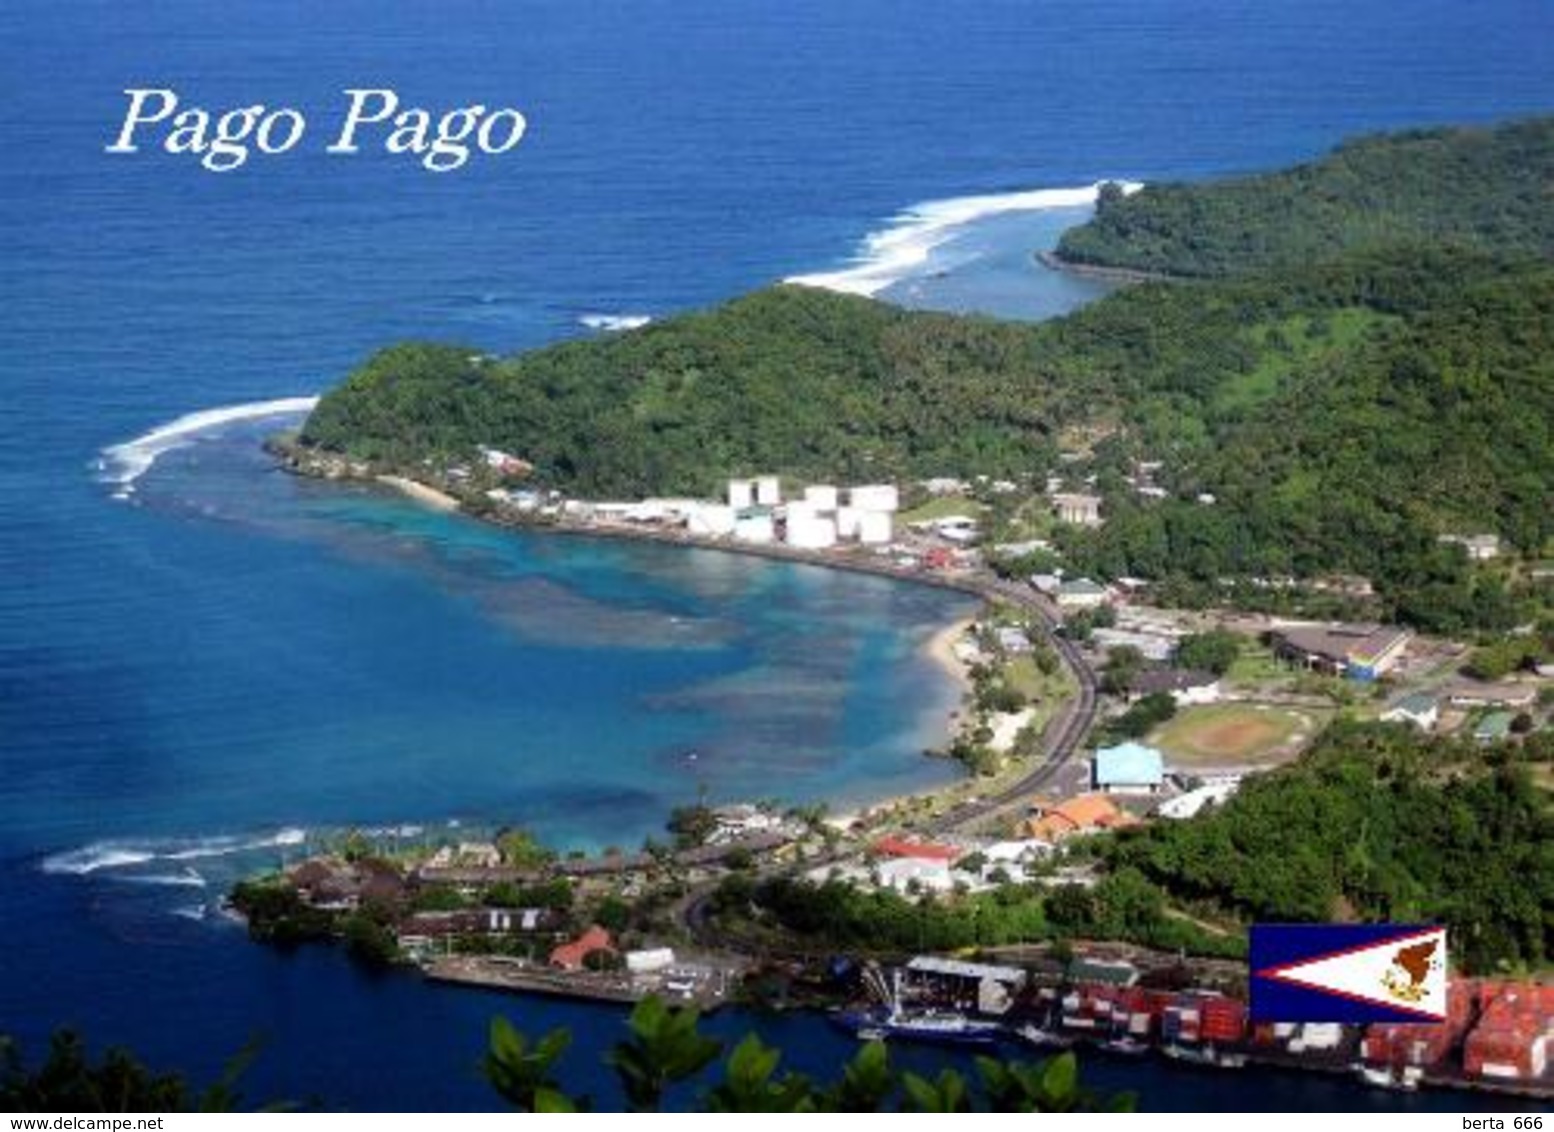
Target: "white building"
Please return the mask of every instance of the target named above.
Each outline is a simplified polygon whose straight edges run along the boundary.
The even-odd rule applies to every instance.
[[[1101,524],[1100,508],[1102,500],[1098,496],[1080,493],[1059,493],[1052,496],[1052,501],[1055,512],[1060,521],[1081,526],[1097,526]]]
[[[1221,805],[1239,789],[1239,779],[1211,782],[1161,804],[1157,811],[1158,816],[1168,819],[1181,820],[1193,817],[1206,807],[1212,805]]]
[[[838,537],[842,539],[855,539],[860,537],[860,528],[864,514],[885,514],[863,512],[854,507],[843,505],[836,510],[836,520]],[[888,522],[889,515],[885,515]]]
[[[839,501],[839,489],[834,485],[817,484],[807,486],[804,490],[804,502],[819,511],[833,512],[838,509]]]
[[[717,504],[701,504],[687,515],[687,528],[691,534],[702,536],[719,537],[733,534],[736,524],[736,511],[733,506]]]
[[[1109,600],[1109,593],[1106,588],[1088,578],[1080,578],[1060,583],[1055,592],[1055,600],[1059,607],[1065,609],[1092,609],[1104,604]]]
[[[755,481],[756,504],[771,507],[779,505],[782,501],[780,482],[777,476],[760,476]]]
[[[899,493],[895,485],[891,484],[853,486],[848,491],[848,501],[850,505],[861,510],[893,512],[899,509]]]
[[[633,974],[657,973],[666,970],[675,964],[675,952],[669,947],[660,947],[625,952],[624,959],[627,970]]]
[[[751,507],[755,503],[754,492],[754,484],[749,479],[730,479],[728,483],[727,496],[728,505],[737,510]]]
[[[938,892],[952,891],[955,882],[950,866],[945,861],[914,858],[892,858],[880,862],[876,867],[880,887],[902,893],[907,893],[914,890]]]
[[[801,549],[824,549],[835,545],[837,538],[836,523],[830,516],[821,514],[808,504],[793,503],[788,506],[786,516],[786,541],[788,545]]]
[[[1439,719],[1439,703],[1433,696],[1422,692],[1415,692],[1403,697],[1382,713],[1380,717],[1385,722],[1406,722],[1426,732],[1433,730]]]
[[[975,540],[978,534],[978,527],[975,518],[963,515],[953,515],[934,520],[933,525],[936,534],[943,539],[960,544],[966,544]]]
[[[769,511],[759,510],[747,510],[737,513],[733,534],[736,540],[753,544],[770,544],[776,540],[775,520]]]
[[[887,544],[894,538],[892,514],[886,511],[865,511],[859,513],[857,537],[860,542],[867,544]]]

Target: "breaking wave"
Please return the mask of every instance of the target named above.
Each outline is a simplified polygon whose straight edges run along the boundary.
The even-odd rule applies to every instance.
[[[885,227],[866,236],[851,265],[837,270],[793,276],[784,281],[846,293],[873,296],[911,275],[926,263],[931,252],[954,237],[960,229],[977,221],[1002,214],[1094,205],[1104,181],[1087,186],[959,197],[921,203],[901,212]],[[1142,185],[1135,182],[1117,182],[1126,194],[1137,191]]]
[[[44,873],[83,876],[105,871],[121,870],[157,862],[185,862],[303,844],[308,836],[303,829],[287,828],[265,837],[226,836],[185,840],[106,841],[51,855],[44,859],[40,867]],[[180,874],[137,874],[123,878],[146,884],[194,884],[194,876],[202,886],[205,880],[191,868]]]
[[[187,445],[200,435],[233,423],[311,412],[318,402],[318,396],[299,396],[202,410],[181,416],[129,441],[103,448],[98,466],[103,481],[116,486],[115,497],[125,498],[132,493],[135,482],[148,471],[163,454]]]
[[[652,321],[652,316],[643,314],[627,314],[615,315],[599,313],[590,313],[580,316],[579,322],[588,329],[603,332],[616,332],[637,329],[647,325]]]

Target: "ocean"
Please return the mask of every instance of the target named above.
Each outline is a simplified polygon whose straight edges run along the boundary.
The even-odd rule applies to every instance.
[[[966,602],[939,591],[720,554],[502,533],[380,493],[302,483],[274,472],[256,447],[262,436],[384,342],[427,337],[502,352],[628,326],[790,277],[915,305],[1044,318],[1094,298],[1103,288],[1040,270],[1028,254],[1085,216],[1094,183],[1234,174],[1299,161],[1360,130],[1546,113],[1554,103],[1554,17],[1536,0],[1240,4],[1227,0],[1122,0],[1104,6],[992,0],[950,8],[909,0],[538,2],[158,4],[19,2],[0,17],[0,843],[6,958],[0,969],[0,1026],[34,1050],[61,1023],[207,1080],[253,1034],[265,1040],[249,1093],[352,1108],[488,1108],[494,1100],[474,1072],[489,1015],[503,1009],[528,1030],[571,1025],[583,1050],[619,1034],[618,1011],[425,986],[410,975],[366,975],[324,949],[282,955],[250,944],[209,905],[236,869],[286,858],[319,832],[359,824],[427,837],[459,826],[518,820],[565,846],[639,842],[671,806],[699,795],[853,802],[944,781],[948,767],[923,758],[955,696],[920,648]],[[161,151],[108,155],[131,86],[171,86],[188,105],[298,105],[322,133],[359,85],[393,85],[408,105],[518,105],[530,127],[517,151],[440,176],[381,151],[331,158],[310,145],[217,176]],[[1374,1095],[1343,1081],[1271,1073],[1219,1074],[1098,1059],[1086,1067],[1097,1085],[1138,1088],[1145,1108],[1458,1107],[1473,1097]],[[754,1026],[818,1070],[847,1049],[821,1019],[724,1014],[722,1032]],[[569,1078],[610,1105],[609,1081],[579,1056]]]

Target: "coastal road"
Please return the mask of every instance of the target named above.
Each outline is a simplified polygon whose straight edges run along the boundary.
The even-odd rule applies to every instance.
[[[996,794],[957,806],[930,825],[931,833],[953,833],[1026,802],[1030,796],[1043,790],[1063,794],[1076,793],[1087,782],[1084,767],[1073,760],[1093,724],[1098,707],[1098,683],[1095,671],[1076,644],[1055,632],[1062,619],[1057,608],[1023,583],[1000,580],[986,582],[977,588],[988,597],[1007,601],[1039,616],[1060,659],[1077,683],[1078,695],[1068,703],[1049,726],[1048,734],[1054,736],[1043,760],[1015,782]]]

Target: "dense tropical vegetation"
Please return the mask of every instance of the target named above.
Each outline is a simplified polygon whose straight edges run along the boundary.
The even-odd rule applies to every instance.
[[[1427,736],[1394,724],[1335,724],[1291,767],[1249,779],[1229,802],[1188,822],[1161,822],[1118,834],[1105,851],[1113,867],[1136,870],[1178,900],[1211,906],[1236,919],[1274,921],[1368,920],[1446,923],[1452,931],[1453,962],[1473,974],[1546,965],[1554,955],[1554,821],[1547,792],[1533,784],[1528,765],[1554,759],[1554,740],[1546,733],[1487,751],[1466,741]]]
[[[1367,255],[1273,277],[1228,283],[1134,288],[1059,322],[1033,327],[899,311],[864,300],[785,286],[607,341],[568,344],[499,363],[460,348],[405,344],[381,352],[321,404],[306,426],[305,441],[395,467],[468,458],[478,444],[492,444],[535,462],[537,480],[593,497],[715,491],[722,475],[771,468],[803,478],[875,479],[975,472],[1037,479],[1053,465],[1064,431],[1086,426],[1106,432],[1094,452],[1109,521],[1097,531],[1067,531],[1062,547],[1076,569],[1109,578],[1127,574],[1209,588],[1225,577],[1311,576],[1335,570],[1373,577],[1393,613],[1437,629],[1506,628],[1523,614],[1504,584],[1471,571],[1459,548],[1437,542],[1440,535],[1487,530],[1532,553],[1554,535],[1545,487],[1554,477],[1554,267],[1419,249]],[[1151,502],[1131,493],[1122,477],[1133,458],[1163,459],[1170,498]]]
[[[1547,117],[1499,126],[1418,130],[1352,140],[1315,162],[1271,174],[1199,184],[1153,184],[1128,197],[1114,187],[1102,196],[1096,219],[1064,235],[1058,254],[1070,262],[1180,276],[1223,276],[1253,270],[1305,264],[1355,248],[1418,241],[1547,257],[1554,252],[1554,212],[1547,197],[1554,174],[1554,118]]]

